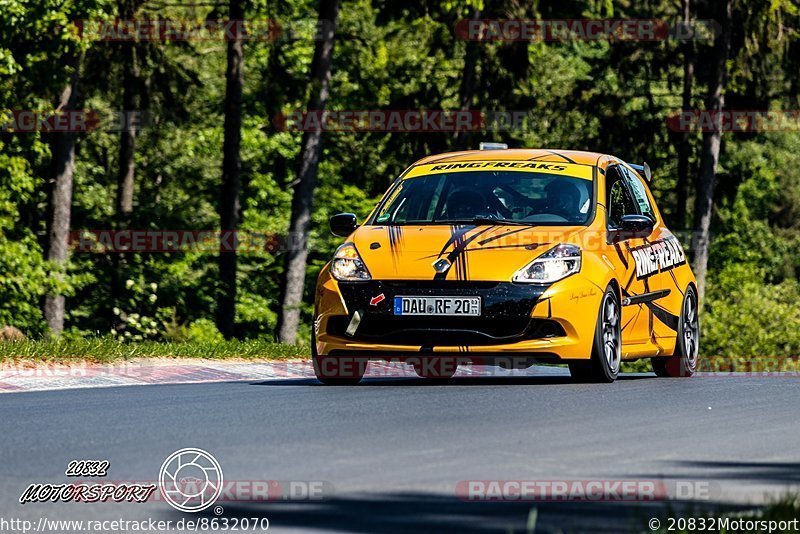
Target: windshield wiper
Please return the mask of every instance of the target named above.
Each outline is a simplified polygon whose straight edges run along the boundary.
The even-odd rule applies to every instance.
[[[480,217],[475,217],[470,221],[475,224],[503,225],[526,226],[536,226],[534,223],[528,222],[505,219],[501,219],[488,217],[482,217],[478,216]]]

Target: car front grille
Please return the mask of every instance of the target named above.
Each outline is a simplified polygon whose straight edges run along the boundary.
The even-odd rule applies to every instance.
[[[410,281],[371,281],[363,283],[340,283],[339,287],[350,315],[331,317],[328,322],[327,333],[337,336],[346,336],[347,327],[355,311],[360,311],[362,319],[351,339],[374,343],[431,346],[495,345],[529,339],[552,337],[565,335],[563,328],[556,321],[530,318],[533,307],[547,287],[503,282],[414,280]],[[482,312],[481,317],[449,316],[397,316],[392,312],[395,295],[418,296],[476,296],[481,298]],[[378,303],[373,303],[382,295]]]

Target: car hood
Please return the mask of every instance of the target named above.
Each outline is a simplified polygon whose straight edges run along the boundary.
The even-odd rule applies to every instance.
[[[509,281],[515,272],[559,242],[566,241],[583,227],[534,227],[510,225],[483,226],[467,225],[405,225],[401,226],[363,226],[356,230],[351,238],[374,280],[445,280]],[[438,262],[445,272],[438,272],[434,265]]]

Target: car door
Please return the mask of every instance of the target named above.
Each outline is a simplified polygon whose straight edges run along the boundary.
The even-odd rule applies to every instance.
[[[647,293],[651,287],[649,278],[640,278],[641,271],[637,270],[636,254],[646,246],[645,238],[625,236],[619,232],[621,228],[621,220],[624,215],[638,215],[642,214],[634,199],[630,183],[629,171],[624,165],[618,164],[609,167],[606,172],[607,210],[607,228],[609,241],[613,246],[624,269],[624,274],[619,278],[622,300],[622,345],[629,345],[646,343],[651,339],[652,319],[646,305],[632,303],[631,298]]]
[[[633,251],[634,260],[637,264],[637,276],[642,282],[644,293],[636,297],[639,303],[646,306],[650,320],[650,332],[651,338],[655,343],[660,336],[674,338],[677,329],[677,316],[680,312],[680,298],[671,292],[681,293],[681,288],[675,276],[674,269],[686,263],[686,257],[679,242],[671,232],[664,226],[641,177],[633,169],[626,168],[628,182],[637,208],[641,214],[649,217],[654,223],[653,232],[644,241],[643,248]],[[673,310],[668,308],[671,301]]]

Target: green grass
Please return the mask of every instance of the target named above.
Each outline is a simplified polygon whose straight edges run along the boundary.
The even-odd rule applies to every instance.
[[[772,503],[759,514],[754,514],[753,518],[760,519],[778,521],[790,521],[794,519],[800,519],[800,495],[795,494],[788,495]]]
[[[65,338],[58,340],[0,341],[0,364],[17,361],[62,362],[76,361],[107,362],[121,361],[137,358],[156,358],[259,359],[280,360],[301,358],[306,359],[310,357],[310,347],[308,343],[289,345],[261,339],[241,341],[202,342],[197,341],[165,342],[150,341],[130,343],[122,343],[110,338]],[[732,358],[710,357],[701,359],[698,371],[739,372],[800,371],[800,363],[797,358]],[[650,360],[644,359],[633,362],[623,362],[622,372],[651,372]]]
[[[763,373],[788,372],[800,372],[800,357],[779,357],[765,356],[746,357],[740,356],[736,357],[720,356],[701,356],[698,365],[697,371],[703,373],[713,372],[718,373],[750,373],[754,374]],[[622,372],[650,372],[652,368],[648,358],[628,362],[622,361]]]
[[[233,358],[281,360],[310,357],[310,348],[308,344],[289,345],[264,340],[230,341],[214,343],[186,342],[154,342],[122,343],[106,338],[94,338],[96,339],[23,341],[15,342],[0,342],[0,363],[8,363],[18,361],[55,362],[86,361],[105,363],[136,358],[192,358],[225,359]]]

